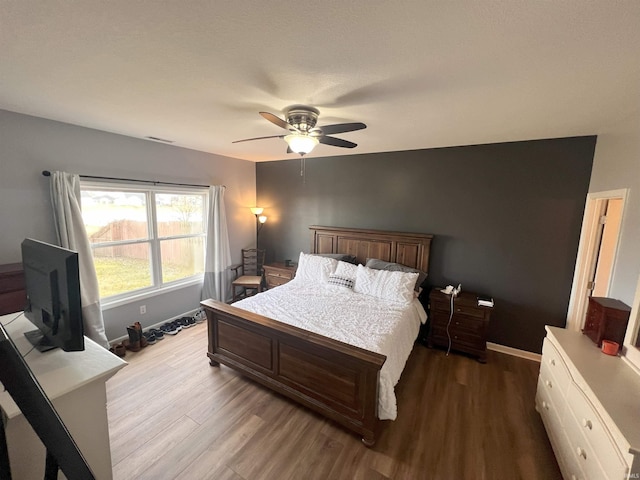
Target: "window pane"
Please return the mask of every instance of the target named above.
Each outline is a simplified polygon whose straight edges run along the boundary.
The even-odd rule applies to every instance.
[[[192,238],[186,238],[167,240],[161,241],[161,255],[162,263],[163,283],[166,283],[190,277],[197,274],[204,272],[204,237],[194,237]]]
[[[93,249],[94,261],[99,284],[100,297],[103,298],[152,286],[152,280],[149,243],[143,243],[105,247],[98,247]]]
[[[104,242],[127,240],[136,240],[148,238],[148,226],[146,202],[146,195],[141,192],[122,192],[106,190],[82,190],[81,197],[83,218],[89,239],[92,244]]]
[[[204,233],[204,217],[205,195],[177,194],[159,194],[155,194],[156,204],[158,235],[162,237],[190,234]]]

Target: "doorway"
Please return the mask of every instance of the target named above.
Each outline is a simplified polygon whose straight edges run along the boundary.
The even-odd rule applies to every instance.
[[[627,189],[602,192],[588,194],[585,209],[573,283],[568,312],[566,329],[580,331],[584,324],[589,296],[604,297],[608,296],[619,240],[619,236],[625,201],[628,193]]]

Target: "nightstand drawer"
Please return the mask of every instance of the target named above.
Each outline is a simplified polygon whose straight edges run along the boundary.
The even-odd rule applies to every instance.
[[[486,310],[481,307],[475,307],[467,305],[454,304],[454,314],[465,315],[476,318],[484,319]],[[431,307],[434,311],[445,312],[449,315],[451,306],[449,302],[436,301],[432,303]]]
[[[476,334],[470,333],[462,330],[449,327],[449,333],[447,336],[447,329],[445,325],[444,327],[438,326],[432,326],[434,338],[437,339],[448,342],[448,339],[451,338],[452,343],[458,345],[463,345],[475,349],[479,349],[484,348],[484,343],[481,337]]]
[[[284,284],[290,281],[292,279],[289,277],[280,275],[276,275],[268,274],[267,276],[266,274],[266,279],[267,287],[270,288]]]
[[[287,283],[295,277],[296,267],[294,266],[288,266],[283,263],[273,263],[271,264],[267,264],[263,266],[267,288],[272,288]]]

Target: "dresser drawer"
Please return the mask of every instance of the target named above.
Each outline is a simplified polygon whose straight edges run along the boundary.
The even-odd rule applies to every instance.
[[[594,452],[597,452],[597,458],[608,478],[626,478],[628,468],[625,461],[606,428],[602,419],[597,413],[590,402],[576,384],[572,384],[568,391],[567,398],[567,402],[572,408],[572,418],[586,440]]]
[[[605,473],[599,462],[599,457],[585,438],[582,431],[582,427],[573,418],[571,413],[567,412],[564,422],[564,426],[568,439],[569,449],[572,453],[572,457],[577,463],[584,474],[585,478],[592,480],[612,480],[626,477],[611,477]]]
[[[543,377],[539,375],[536,396],[536,409],[540,414],[546,427],[548,432],[558,432],[562,430],[561,418],[562,416],[558,406],[551,397],[547,387],[544,383]]]
[[[538,388],[545,392],[545,397],[551,400],[556,407],[560,419],[563,418],[566,402],[565,398],[568,385],[559,383],[548,369],[541,365],[538,381]]]
[[[563,395],[565,394],[569,385],[573,381],[566,364],[562,357],[552,342],[545,338],[543,343],[541,365],[540,370],[549,372],[555,381],[555,384],[563,391]]]

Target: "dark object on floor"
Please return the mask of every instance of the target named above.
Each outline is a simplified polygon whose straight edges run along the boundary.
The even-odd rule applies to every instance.
[[[154,334],[156,338],[156,340],[163,340],[164,338],[164,332],[163,332],[160,330],[155,328],[151,328],[150,330],[149,328],[149,332]]]
[[[127,331],[129,336],[128,340],[123,340],[123,344],[126,348],[128,350],[135,352],[139,351],[141,348],[140,335],[137,329],[132,326],[128,326]]]
[[[148,345],[151,345],[156,343],[157,341],[157,339],[154,333],[150,332],[143,332],[142,334],[146,341]]]
[[[120,344],[113,345],[109,350],[113,353],[119,357],[124,357],[126,354],[126,348],[124,344],[120,343]]]

